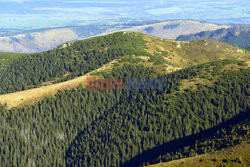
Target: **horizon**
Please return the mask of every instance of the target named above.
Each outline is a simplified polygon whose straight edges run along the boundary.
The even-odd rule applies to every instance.
[[[78,26],[90,24],[113,24],[130,22],[134,21],[155,20],[193,20],[210,22],[225,23],[245,24],[250,22],[250,3],[246,0],[222,1],[222,0],[214,2],[211,0],[195,1],[197,0],[190,0],[183,2],[179,0],[171,0],[173,1],[161,0],[158,1],[146,0],[141,1],[137,0],[133,1],[129,0],[109,1],[107,2],[103,0],[97,0],[90,2],[82,0],[77,0],[73,1],[65,0],[44,1],[40,0],[0,0],[0,28],[5,29],[30,29],[45,28],[67,26]]]

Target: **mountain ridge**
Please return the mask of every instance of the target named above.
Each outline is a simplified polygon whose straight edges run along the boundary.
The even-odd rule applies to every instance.
[[[247,48],[250,44],[250,25],[237,25],[227,29],[224,28],[213,31],[203,31],[198,33],[187,35],[181,35],[175,39],[182,41],[188,41],[200,39],[213,39],[228,43],[230,44],[244,48]]]
[[[192,26],[196,26],[196,30],[194,27],[188,34],[207,30],[211,30],[218,29],[223,27],[225,28],[229,26],[222,26],[211,23],[203,23],[196,21],[186,21],[180,20],[178,21],[169,21],[160,23],[156,23],[147,25],[147,21],[142,27],[131,24],[111,25],[102,25],[98,26],[94,25],[75,27],[62,27],[60,28],[39,30],[34,32],[27,32],[23,34],[17,34],[12,36],[0,37],[0,51],[5,52],[30,53],[45,51],[53,48],[66,42],[74,40],[78,40],[83,38],[87,38],[93,36],[107,34],[112,32],[121,31],[135,31],[144,33],[148,33],[143,30],[148,27],[154,27],[158,29],[157,27],[161,27],[165,25],[179,24],[182,30],[176,30],[172,29],[170,33],[167,30],[159,36],[159,31],[153,34],[149,33],[147,34],[167,38],[173,38],[172,36],[170,37],[169,34],[173,34],[177,33],[176,37],[179,35],[183,35],[188,32],[188,28],[192,23]],[[181,34],[181,31],[186,32]],[[150,24],[153,21],[149,21]],[[134,26],[135,28],[130,29]]]
[[[0,73],[0,94],[16,92],[8,95],[7,105],[0,104],[0,152],[2,156],[0,166],[134,166],[138,166],[162,160],[166,161],[195,155],[237,144],[245,139],[248,132],[245,125],[233,127],[227,126],[230,122],[237,123],[233,120],[249,121],[249,96],[250,70],[249,51],[221,42],[213,40],[201,40],[190,42],[183,42],[171,40],[166,40],[135,32],[118,32],[103,36],[66,43],[55,49],[40,53],[24,55],[18,58],[16,55],[12,55],[15,60],[6,61]],[[107,79],[124,79],[123,89],[118,89],[116,84],[114,89],[105,89]],[[97,86],[93,89],[85,89],[87,76],[94,77],[101,79],[94,83]],[[155,80],[160,80],[158,86],[148,87]],[[33,90],[39,98],[31,96]],[[46,89],[55,86],[51,93]],[[24,97],[17,96],[19,92]],[[6,95],[0,95],[0,100]],[[167,147],[169,142],[172,149]],[[220,129],[221,125],[227,129]],[[10,107],[8,102],[15,106]]]
[[[67,53],[66,49],[70,50],[78,43],[84,42],[88,45],[87,41],[91,41],[115,36],[119,35],[119,38],[123,38],[123,36],[127,36],[126,38],[130,36],[138,41],[141,41],[142,45],[138,45],[139,50],[144,50],[136,56],[133,56],[135,52],[112,59],[102,66],[99,66],[91,71],[74,76],[70,71],[66,71],[62,76],[56,79],[52,78],[41,82],[37,88],[32,89],[33,84],[27,91],[18,92],[19,88],[17,91],[10,94],[4,94],[0,95],[0,103],[4,104],[7,103],[8,108],[16,107],[23,104],[32,104],[48,95],[53,95],[60,90],[66,89],[67,84],[69,88],[74,88],[82,84],[86,83],[86,77],[92,74],[98,74],[102,71],[107,70],[107,66],[111,71],[116,64],[122,65],[127,62],[133,61],[139,64],[141,63],[148,67],[152,67],[159,73],[170,73],[190,66],[223,59],[232,59],[249,61],[250,53],[236,47],[220,42],[212,40],[201,40],[188,43],[171,40],[166,40],[138,33],[124,32],[117,32],[109,35],[91,38],[79,41],[68,42],[56,48],[55,50],[66,50],[63,52]],[[36,55],[31,58],[40,59],[40,55]],[[71,53],[74,59],[76,51]],[[28,55],[25,57],[29,58],[32,55]],[[68,76],[73,75],[72,79]],[[114,48],[114,51],[120,48]],[[234,52],[234,56],[230,55]],[[187,51],[190,54],[186,54]],[[3,76],[5,75],[3,71]]]

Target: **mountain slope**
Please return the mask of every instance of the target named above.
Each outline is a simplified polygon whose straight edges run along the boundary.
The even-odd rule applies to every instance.
[[[222,26],[211,23],[203,23],[198,21],[182,20],[177,20],[175,21],[170,21],[143,26],[139,27],[134,27],[123,31],[130,31],[143,33],[162,38],[167,39],[175,39],[179,36],[181,35],[185,35],[197,33],[203,31],[211,31],[223,28],[230,28],[227,26]]]
[[[246,50],[221,42],[213,40],[200,40],[188,42],[183,42],[167,40],[161,40],[157,38],[153,38],[151,37],[145,36],[144,40],[145,39],[147,47],[146,50],[153,55],[162,55],[168,63],[178,67],[187,67],[191,65],[195,65],[211,61],[226,59],[249,60],[250,52]]]
[[[87,25],[87,26],[65,27],[42,29],[26,31],[17,33],[17,34],[5,36],[0,37],[0,51],[4,52],[27,53],[33,53],[37,52],[46,51],[50,49],[52,49],[66,42],[79,39],[86,38],[107,32],[114,31],[122,28],[123,27],[128,27],[130,26],[122,25]]]
[[[15,60],[19,58],[23,55],[25,54],[8,53],[0,53],[0,71],[6,68],[7,68],[7,66],[11,65]]]
[[[191,68],[173,73],[171,79],[163,76],[163,90],[148,90],[142,89],[134,92],[129,90],[124,91],[122,97],[116,96],[122,103],[116,105],[102,116],[101,119],[97,119],[92,125],[80,132],[73,142],[67,154],[67,163],[69,166],[73,165],[83,165],[98,166],[98,164],[106,164],[106,166],[138,166],[153,157],[156,152],[164,151],[167,148],[161,147],[166,142],[184,137],[213,127],[223,122],[227,121],[225,112],[229,111],[230,115],[235,111],[247,112],[247,106],[243,109],[232,111],[232,107],[236,105],[234,102],[230,108],[227,102],[244,101],[248,99],[243,96],[243,99],[238,99],[235,86],[241,83],[245,85],[249,84],[244,82],[248,82],[245,76],[248,75],[249,70],[237,71],[222,74],[223,66],[230,62],[224,61],[220,62],[209,63],[195,68]],[[180,89],[181,85],[177,78],[180,80],[185,79],[195,80],[196,77],[207,80],[208,81],[197,83],[197,89],[194,85],[183,91]],[[144,78],[145,73],[138,74],[133,74],[130,72],[131,68],[128,68],[126,73],[122,74],[121,69],[113,73],[114,78],[118,78],[124,76],[133,77],[140,76]],[[238,83],[235,82],[233,88],[230,80],[234,78]],[[225,98],[234,97],[225,103],[224,102]],[[219,73],[225,76],[217,79]],[[241,81],[235,78],[235,76],[241,76]],[[207,76],[210,70],[213,71],[211,76]],[[148,152],[147,157],[143,152]],[[151,153],[155,147],[156,151]],[[209,81],[214,80],[209,85]],[[233,92],[229,93],[230,88]],[[212,70],[211,68],[216,67]]]
[[[249,123],[249,117],[250,117],[249,113],[242,113],[228,121],[224,122],[218,126],[201,132],[195,135],[186,137],[182,139],[174,141],[167,143],[161,147],[165,147],[165,151],[160,151],[159,149],[151,150],[150,152],[152,156],[151,160],[143,164],[155,164],[156,166],[166,164],[161,162],[169,162],[170,165],[173,162],[183,162],[183,159],[187,157],[193,157],[193,159],[197,159],[200,155],[205,154],[206,158],[211,159],[216,156],[211,155],[220,152],[224,152],[221,150],[229,148],[235,145],[240,144],[245,141],[249,140],[249,132],[250,128]],[[202,162],[205,160],[200,158],[199,157],[200,161],[199,166],[206,163],[211,164],[221,163],[222,160],[219,161],[217,158],[210,161]],[[224,153],[224,157],[232,160],[231,163],[237,162],[232,159],[230,155]],[[236,153],[241,154],[241,150],[235,150]],[[248,159],[247,155],[242,155]],[[239,159],[243,160],[240,156]],[[249,162],[245,161],[244,164]],[[177,159],[177,161],[171,161]],[[183,166],[183,163],[179,164]],[[188,164],[184,164],[185,167]],[[218,164],[217,164],[213,166],[218,166]]]
[[[178,38],[177,36],[177,40],[184,41],[188,41],[202,39],[213,39],[225,42],[236,46],[243,47],[248,47],[250,44],[250,26],[248,25],[245,25],[241,26],[235,26],[231,28],[224,29],[220,29],[213,31],[204,31],[199,33],[187,35],[180,35]]]
[[[66,28],[62,29],[58,29],[46,30],[41,32],[37,32],[24,34],[19,34],[14,36],[8,37],[0,37],[0,51],[5,52],[27,53],[31,53],[43,51],[54,48],[55,47],[65,42],[77,39],[78,35],[73,31],[69,28]]]
[[[171,161],[166,163],[162,163],[154,165],[150,165],[150,167],[179,167],[200,166],[206,167],[217,166],[228,166],[235,167],[248,166],[250,165],[249,160],[248,162],[250,151],[249,153],[250,147],[249,140],[247,141],[232,147],[221,150],[215,153],[210,153],[193,157],[189,158],[186,158],[178,160]]]
[[[170,40],[165,40],[139,33],[117,32],[106,36],[102,36],[79,41],[69,42],[62,45],[55,49],[37,54],[23,55],[15,60],[8,62],[0,74],[1,93],[24,91],[0,96],[0,99],[8,96],[7,105],[0,105],[0,155],[0,166],[138,166],[162,159],[167,160],[182,158],[177,152],[187,157],[194,156],[190,153],[203,153],[207,150],[223,148],[229,144],[233,145],[239,142],[233,138],[213,138],[214,133],[207,133],[219,129],[241,116],[249,123],[249,87],[250,83],[249,58],[249,51],[221,42],[213,40],[202,40],[191,42],[182,42]],[[94,83],[95,89],[86,88],[86,76],[94,77],[101,79]],[[114,83],[114,89],[108,89],[106,81],[110,79],[123,79],[123,84]],[[183,145],[189,148],[181,150]],[[200,145],[194,144],[198,139]],[[219,134],[224,134],[222,129]],[[166,147],[170,143],[172,147]],[[10,107],[8,102],[13,103]]]
[[[146,67],[153,67],[159,73],[167,73],[171,72],[194,65],[224,59],[249,60],[250,55],[248,51],[220,42],[212,40],[203,40],[186,43],[169,40],[164,40],[146,35],[135,33],[118,32],[110,35],[79,41],[71,42],[66,43],[53,50],[33,55],[27,55],[23,57],[15,62],[0,74],[1,88],[2,94],[11,93],[13,94],[0,95],[0,103],[3,104],[7,103],[8,107],[15,107],[24,104],[32,104],[37,101],[48,95],[53,95],[59,90],[63,89],[70,84],[69,88],[74,88],[86,81],[86,74],[90,72],[93,73],[97,69],[101,70],[105,64],[112,70],[117,63],[121,65],[127,62],[135,62],[138,64],[142,64]],[[69,82],[62,83],[64,80]],[[41,87],[39,88],[31,89],[35,87]],[[22,90],[28,91],[16,92]],[[50,64],[56,64],[53,66]],[[107,70],[105,66],[104,69]]]
[[[213,24],[197,22],[193,21],[173,21],[158,23],[154,23],[158,21],[146,21],[144,22],[133,22],[125,24],[109,25],[91,25],[71,27],[64,27],[36,30],[26,31],[22,33],[18,33],[14,35],[0,37],[0,52],[30,53],[45,51],[56,47],[57,46],[69,41],[82,39],[102,34],[106,34],[112,32],[119,31],[125,29],[128,31],[133,31],[145,33],[156,36],[165,38],[174,39],[178,36],[192,33],[196,33],[201,31],[214,30],[221,28],[227,28],[227,26],[221,26]],[[150,30],[152,26],[154,30]],[[189,28],[190,25],[193,28]],[[131,29],[131,27],[135,27]]]
[[[1,82],[0,94],[9,93],[28,89],[34,86],[38,86],[42,84],[42,82],[52,81],[60,79],[63,80],[67,80],[72,79],[87,73],[91,71],[101,67],[103,65],[112,61],[116,58],[122,57],[126,55],[147,55],[147,53],[143,50],[144,42],[140,34],[120,32],[105,36],[88,39],[74,42],[70,42],[50,51],[24,56],[23,56],[15,61],[3,71],[0,75],[0,84]],[[71,45],[73,46],[66,47],[64,46]]]
[[[236,134],[242,137],[242,141],[249,138],[245,132],[244,125],[235,130],[228,125],[236,120],[249,122],[250,101],[249,96],[250,75],[249,66],[249,52],[225,43],[212,40],[201,40],[188,43],[170,40],[165,40],[138,33],[119,32],[104,36],[66,43],[53,50],[37,54],[25,55],[7,64],[6,68],[0,74],[1,92],[13,92],[24,89],[25,91],[0,96],[0,98],[9,96],[7,102],[17,103],[23,105],[11,107],[4,105],[0,105],[0,166],[138,166],[162,160],[169,160],[181,158],[180,154],[187,157],[206,152],[206,150],[223,148],[240,143]],[[94,82],[94,89],[85,86],[86,76],[95,77],[100,80]],[[28,95],[36,92],[37,96],[29,99],[21,98],[14,102],[17,95]],[[113,83],[114,89],[108,89],[108,79],[117,79]],[[226,135],[224,128],[231,128]],[[231,137],[225,136],[231,133]],[[36,89],[29,88],[40,87]]]
[[[59,92],[57,91],[69,90],[75,88],[79,86],[86,88],[87,82],[87,78],[89,77],[93,77],[91,74],[108,69],[114,64],[110,63],[98,69],[94,70],[87,74],[73,79],[68,81],[58,83],[48,82],[44,83],[41,87],[13,93],[6,94],[4,95],[0,95],[0,104],[4,105],[6,104],[8,109],[10,109],[14,107],[21,107],[27,105],[31,105],[36,103],[47,97],[53,96],[57,94]]]
[[[89,166],[109,166],[114,165],[119,166],[135,157],[139,154],[168,142],[209,129],[229,120],[242,113],[248,113],[249,105],[248,91],[249,79],[249,69],[243,62],[228,60],[213,62],[191,67],[168,74],[157,73],[153,67],[147,67],[136,62],[127,62],[123,64],[117,64],[112,71],[101,71],[100,75],[106,78],[136,78],[145,79],[162,78],[162,88],[154,89],[130,89],[124,83],[124,89],[100,90],[79,88],[61,91],[53,97],[49,97],[33,105],[7,110],[5,106],[0,107],[1,126],[0,135],[0,152],[4,153],[0,161],[1,166],[11,165],[28,166],[26,165],[61,166],[79,164]],[[184,89],[181,88],[188,83],[193,83]],[[131,163],[137,166],[141,161]]]

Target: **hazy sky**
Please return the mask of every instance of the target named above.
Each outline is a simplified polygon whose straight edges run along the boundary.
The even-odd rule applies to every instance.
[[[207,20],[215,20],[222,19],[235,20],[243,18],[248,18],[249,22],[250,14],[250,0],[169,0],[111,0],[113,1],[101,0],[88,1],[82,0],[7,0],[0,0],[0,28],[25,28],[23,27],[31,28],[68,25],[83,24],[95,21],[104,21],[108,23],[114,20],[125,19],[136,19],[140,20],[145,19],[184,19]]]

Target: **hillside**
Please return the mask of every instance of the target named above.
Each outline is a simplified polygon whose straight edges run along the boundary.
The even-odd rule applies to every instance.
[[[114,31],[122,28],[123,27],[128,27],[130,26],[122,25],[87,25],[86,26],[64,27],[53,28],[32,30],[28,31],[18,32],[17,33],[12,35],[12,34],[0,37],[0,51],[3,52],[26,53],[33,53],[37,52],[46,51],[50,49],[52,49],[66,42],[79,39],[86,38],[107,32]]]
[[[17,32],[16,34],[12,34],[0,37],[0,52],[28,53],[40,52],[52,49],[66,42],[90,37],[102,34],[105,34],[126,29],[126,31],[133,31],[145,33],[155,36],[165,38],[174,39],[178,36],[193,33],[197,33],[201,31],[214,30],[221,28],[225,28],[228,26],[220,26],[213,24],[205,23],[190,21],[170,21],[168,22],[154,23],[158,21],[145,21],[143,22],[133,22],[125,24],[105,25],[92,25],[69,27],[63,27],[46,29],[30,30],[31,31]]]
[[[103,65],[105,70],[107,70],[106,65],[112,70],[114,65],[121,64],[128,62],[135,62],[138,64],[143,64],[147,67],[153,67],[159,73],[168,73],[194,65],[224,59],[232,59],[249,61],[250,53],[247,51],[224,43],[212,40],[205,40],[195,41],[188,43],[169,40],[164,40],[146,35],[135,33],[118,32],[110,35],[74,42],[70,42],[60,46],[53,50],[33,55],[25,55],[15,62],[1,73],[2,78],[0,80],[2,94],[11,93],[13,94],[0,95],[0,103],[4,104],[7,103],[8,107],[14,107],[23,104],[31,104],[36,101],[41,99],[47,95],[53,95],[59,90],[64,88],[70,84],[69,88],[73,88],[81,84],[85,81],[85,75],[88,73],[94,73],[97,69],[101,70]],[[108,43],[115,38],[123,38],[118,42]],[[125,48],[132,45],[135,49],[129,49]],[[91,50],[98,47],[99,52]],[[49,64],[57,64],[55,67]],[[88,57],[89,53],[93,57]],[[16,92],[22,90],[28,91]],[[64,83],[58,82],[69,81]],[[35,67],[36,71],[32,71]],[[13,84],[12,80],[16,80]],[[28,79],[23,80],[28,76]],[[93,59],[95,55],[97,58]],[[108,56],[110,58],[105,60]],[[30,89],[35,87],[35,89]]]
[[[60,91],[65,90],[69,90],[75,88],[79,86],[86,88],[87,80],[87,78],[92,76],[91,74],[105,70],[110,69],[110,67],[108,67],[113,65],[113,63],[110,63],[98,69],[94,70],[87,74],[73,79],[68,81],[58,83],[48,82],[43,83],[41,87],[13,93],[11,93],[4,95],[0,95],[0,104],[4,105],[5,104],[6,104],[8,109],[10,109],[14,107],[21,107],[27,105],[36,104],[34,103],[38,102],[47,97],[51,97],[55,95]]]
[[[10,164],[24,166],[28,164],[51,166],[81,165],[86,166],[119,166],[128,164],[128,166],[137,166],[145,160],[149,161],[146,155],[143,161],[132,161],[137,155],[170,141],[174,141],[183,137],[193,135],[216,126],[231,119],[240,114],[248,114],[249,104],[247,89],[249,82],[249,69],[242,62],[225,60],[191,67],[168,74],[159,74],[152,68],[139,65],[134,62],[128,62],[121,66],[117,66],[111,71],[102,71],[98,74],[106,78],[162,78],[162,86],[157,89],[129,89],[125,84],[123,90],[93,90],[80,87],[69,90],[61,91],[53,97],[46,98],[34,104],[8,110],[3,105],[1,109],[1,122],[0,141],[2,146],[0,152],[5,152],[0,160],[1,167]]]
[[[200,40],[188,42],[183,42],[167,40],[161,40],[158,38],[152,38],[145,36],[144,38],[146,42],[146,50],[153,55],[161,55],[168,64],[175,66],[184,68],[190,66],[212,61],[227,59],[249,60],[250,56],[250,52],[246,50],[221,42],[213,40]]]
[[[201,40],[189,42],[166,40],[134,32],[118,32],[103,36],[65,43],[54,49],[48,51],[35,54],[24,55],[6,63],[0,74],[0,120],[0,166],[122,166],[140,166],[169,161],[211,152],[239,144],[249,139],[249,113],[250,109],[249,88],[250,83],[249,58],[249,51],[221,42],[213,40]],[[99,79],[91,87],[86,87],[86,80],[90,76]],[[109,79],[116,79],[112,81],[113,89],[109,89],[108,84]],[[245,158],[241,161],[245,163]]]
[[[97,37],[85,40],[67,43],[55,49],[44,52],[23,56],[15,61],[13,63],[0,73],[0,81],[1,85],[0,90],[0,94],[2,94],[25,90],[35,87],[39,87],[44,82],[52,81],[57,82],[69,80],[90,72],[118,58],[128,55],[148,55],[144,49],[145,42],[142,38],[142,34],[120,32],[105,36]]]
[[[249,153],[250,147],[249,140],[245,142],[229,148],[224,149],[215,153],[210,153],[194,157],[177,160],[171,161],[170,162],[153,165],[150,165],[150,167],[180,167],[201,166],[206,167],[219,166],[223,166],[234,167],[249,166],[250,164],[249,159],[250,151]]]
[[[187,35],[196,33],[204,31],[211,31],[223,28],[229,28],[229,26],[226,26],[222,25],[222,26],[211,23],[205,23],[197,21],[183,20],[177,20],[175,21],[170,21],[153,24],[144,26],[134,27],[125,30],[123,31],[127,31],[138,32],[143,33],[158,37],[165,39],[175,39],[179,36],[182,35]]]
[[[163,90],[140,90],[132,92],[127,89],[123,94],[123,98],[115,95],[122,103],[112,109],[100,119],[97,119],[94,124],[81,132],[72,143],[68,152],[67,165],[81,165],[86,164],[94,166],[100,164],[107,163],[106,167],[111,165],[124,166],[138,166],[146,161],[146,162],[160,153],[169,149],[168,147],[164,147],[166,142],[171,140],[171,135],[175,136],[172,145],[181,145],[186,142],[179,140],[175,140],[189,135],[187,134],[195,134],[216,126],[225,115],[218,113],[229,111],[229,113],[233,113],[229,106],[224,106],[224,97],[240,97],[235,94],[236,89],[232,87],[231,82],[229,78],[237,76],[242,76],[243,82],[248,82],[245,76],[250,74],[240,74],[240,71],[231,73],[225,72],[223,75],[222,69],[227,69],[227,65],[231,66],[228,60],[220,62],[208,63],[198,67],[190,68],[176,72],[171,75],[171,79],[163,76]],[[111,75],[117,78],[125,75],[130,77],[143,76],[149,71],[144,72],[140,72],[132,74],[133,68],[124,67]],[[245,99],[241,95],[242,99],[234,98],[233,107],[236,101]],[[191,84],[183,90],[182,88],[187,82]],[[233,92],[229,93],[228,90],[229,86]],[[224,77],[219,78],[218,74],[222,74]],[[127,70],[126,74],[119,72]],[[247,111],[247,108],[243,109],[240,111]],[[225,118],[223,122],[229,121]],[[120,148],[122,153],[118,154]],[[203,122],[201,127],[199,127],[201,122]],[[221,90],[220,86],[225,87]],[[105,76],[109,78],[110,74]],[[212,71],[211,67],[215,67]],[[122,122],[123,118],[127,118]],[[191,139],[187,141],[195,141]],[[111,144],[115,143],[115,147]],[[92,143],[93,139],[96,142]],[[156,148],[155,143],[158,143]],[[229,84],[222,84],[224,82]],[[239,85],[235,83],[234,86]],[[131,129],[128,131],[125,129]]]
[[[150,154],[153,155],[150,161],[145,160],[144,165],[155,164],[154,166],[190,166],[191,164],[195,166],[224,166],[222,165],[231,166],[247,166],[249,157],[249,148],[249,132],[250,128],[249,123],[249,113],[243,113],[245,114],[240,114],[232,119],[217,126],[213,128],[203,131],[197,134],[192,136],[188,136],[182,139],[170,142],[164,145],[165,151],[156,150],[150,150]],[[239,149],[243,146],[247,148]],[[239,145],[235,147],[235,145]]]
[[[250,46],[250,26],[248,25],[244,25],[240,26],[236,26],[229,28],[226,29],[224,28],[213,31],[205,31],[197,33],[186,35],[181,35],[175,39],[182,41],[189,41],[201,39],[213,39],[221,41],[237,46],[244,48],[248,48],[246,47]]]
[[[26,55],[24,54],[8,53],[0,53],[0,71],[6,68],[7,68],[7,66],[11,65],[15,60],[19,58],[23,55]]]
[[[70,29],[69,28],[66,28],[62,29],[57,29],[47,30],[40,32],[34,32],[23,34],[19,34],[14,36],[6,37],[0,37],[0,51],[3,52],[27,53],[31,53],[43,51],[51,49],[65,42],[77,39],[78,37],[76,33]]]

